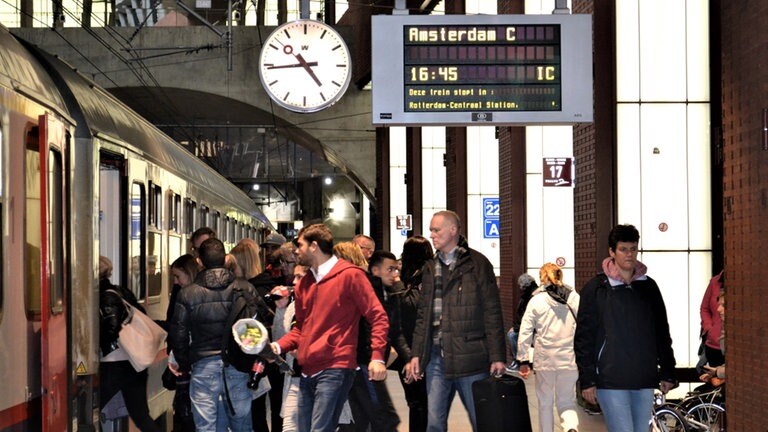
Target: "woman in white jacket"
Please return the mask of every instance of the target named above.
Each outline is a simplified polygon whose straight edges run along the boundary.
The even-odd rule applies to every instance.
[[[579,295],[570,287],[563,283],[562,270],[554,264],[548,263],[540,268],[540,287],[530,301],[522,319],[519,335],[517,356],[520,363],[519,375],[526,380],[531,372],[531,362],[536,373],[535,385],[539,410],[539,432],[552,432],[554,428],[553,406],[556,398],[563,431],[574,432],[578,430],[577,406],[575,388],[578,375],[573,345],[579,300]],[[530,358],[530,348],[533,341],[533,362]]]

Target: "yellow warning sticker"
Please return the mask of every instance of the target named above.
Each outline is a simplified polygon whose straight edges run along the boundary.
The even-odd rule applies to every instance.
[[[83,362],[80,362],[77,367],[76,370],[76,374],[79,375],[87,375],[87,370]]]

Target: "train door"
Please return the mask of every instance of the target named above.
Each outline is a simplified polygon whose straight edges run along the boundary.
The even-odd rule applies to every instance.
[[[67,133],[66,126],[61,122],[47,115],[39,117],[39,148],[40,190],[40,272],[41,302],[41,365],[43,420],[43,431],[60,431],[68,429],[68,400],[67,345],[66,292],[64,269],[64,185],[63,154],[66,150]]]

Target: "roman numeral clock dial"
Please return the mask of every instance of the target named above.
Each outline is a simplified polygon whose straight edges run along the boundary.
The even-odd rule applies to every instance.
[[[284,24],[276,28],[264,42],[259,59],[260,78],[267,94],[279,105],[289,110],[302,113],[316,112],[331,106],[343,96],[348,87],[351,76],[351,69],[349,49],[341,36],[331,26],[319,21],[302,19]]]

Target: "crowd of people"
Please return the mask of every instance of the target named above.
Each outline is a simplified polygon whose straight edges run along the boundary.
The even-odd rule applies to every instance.
[[[441,210],[431,217],[429,239],[415,235],[406,241],[400,256],[377,248],[373,239],[364,235],[336,244],[330,229],[321,223],[304,226],[293,241],[273,232],[261,244],[245,238],[227,252],[213,230],[203,227],[191,235],[191,252],[172,262],[173,286],[164,326],[168,332],[169,363],[163,384],[174,391],[174,431],[397,431],[401,423],[384,380],[389,369],[397,372],[409,410],[408,431],[447,431],[449,411],[458,392],[473,431],[478,429],[472,383],[517,370],[523,380],[534,374],[540,432],[551,432],[555,429],[554,408],[564,431],[578,432],[577,395],[602,409],[608,432],[647,431],[656,387],[665,393],[676,385],[675,362],[664,303],[657,283],[647,275],[647,267],[637,260],[639,233],[632,225],[618,225],[611,231],[602,271],[578,292],[563,282],[563,269],[549,262],[539,270],[539,285],[527,273],[518,279],[523,293],[514,324],[507,334],[514,361],[507,367],[507,349],[499,291],[492,265],[484,255],[468,246],[458,214]],[[132,419],[141,431],[159,430],[149,415],[146,398],[147,372],[134,372],[128,363],[114,354],[122,317],[120,297],[141,309],[133,294],[110,283],[111,263],[104,256],[100,262],[101,294],[102,407],[120,390]],[[269,330],[268,354],[245,373],[228,364],[222,353],[222,336],[232,332],[227,326],[236,293],[247,296],[256,318]],[[722,320],[724,309],[721,272],[711,282],[701,306],[704,365],[700,379],[711,382],[725,377]],[[280,355],[292,369],[290,374],[270,359]]]

